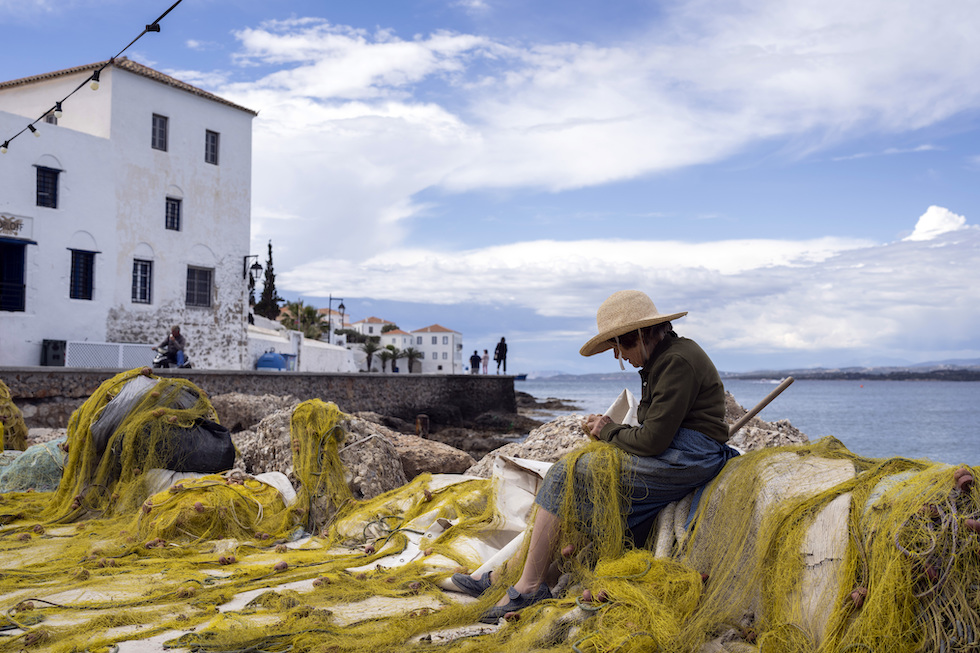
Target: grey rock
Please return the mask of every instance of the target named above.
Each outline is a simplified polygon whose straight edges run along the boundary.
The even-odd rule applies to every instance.
[[[213,396],[211,400],[221,424],[233,432],[251,429],[267,416],[279,409],[296,407],[300,400],[291,394],[280,396],[268,394],[257,396],[234,392]]]
[[[589,442],[589,437],[582,428],[583,415],[573,414],[558,418],[531,431],[523,442],[509,444],[495,450],[484,457],[475,465],[466,474],[486,478],[491,476],[494,459],[500,455],[504,455],[547,462],[555,462],[567,453]]]
[[[350,423],[350,437],[365,437],[371,435],[380,435],[393,444],[402,466],[405,478],[409,481],[421,473],[463,473],[475,463],[474,458],[466,452],[444,443],[408,434],[398,433],[380,423],[381,417],[372,413],[356,413]]]

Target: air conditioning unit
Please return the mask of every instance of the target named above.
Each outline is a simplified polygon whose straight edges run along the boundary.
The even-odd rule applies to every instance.
[[[41,359],[40,364],[43,366],[65,366],[66,341],[62,340],[52,340],[44,339],[42,342]]]

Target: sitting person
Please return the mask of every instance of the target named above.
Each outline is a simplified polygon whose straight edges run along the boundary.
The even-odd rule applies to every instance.
[[[725,419],[725,392],[717,370],[703,350],[693,341],[675,334],[670,321],[682,317],[687,313],[661,314],[647,295],[630,289],[612,294],[597,311],[598,334],[581,347],[580,354],[590,356],[611,349],[623,368],[623,359],[641,370],[642,394],[637,413],[639,426],[616,424],[607,416],[589,415],[582,425],[593,438],[618,448],[619,469],[618,488],[610,488],[623,504],[608,513],[622,518],[623,540],[642,546],[659,510],[712,480],[737,452],[725,444],[730,434]],[[590,484],[598,478],[588,464],[601,451],[597,450],[575,456],[573,473],[569,473],[566,462],[574,452],[551,467],[535,500],[537,507],[520,577],[499,602],[481,617],[481,621],[494,624],[502,616],[549,598],[558,578],[556,551],[562,534],[562,502],[567,482],[571,482],[576,510],[586,516],[579,521],[589,530],[591,516],[604,506],[589,506]],[[465,593],[478,597],[503,575],[497,569],[478,576],[455,573],[451,581]]]
[[[186,338],[180,334],[180,327],[176,325],[171,328],[169,335],[157,347],[161,349],[166,349],[166,354],[170,365],[176,367],[183,364],[185,356],[184,351],[186,344]]]

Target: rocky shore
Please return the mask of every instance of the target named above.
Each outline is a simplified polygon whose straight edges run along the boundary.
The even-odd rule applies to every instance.
[[[484,413],[465,425],[427,428],[423,422],[413,424],[394,416],[368,412],[356,412],[350,415],[347,439],[339,454],[348,471],[348,482],[356,498],[367,499],[403,485],[421,473],[450,473],[489,477],[495,456],[504,455],[553,462],[589,439],[581,427],[583,415],[558,400],[539,401],[527,393],[517,392],[518,414]],[[290,417],[300,400],[294,396],[230,394],[216,395],[211,400],[221,423],[230,429],[238,453],[236,468],[248,474],[276,471],[284,473],[296,485],[290,443]],[[744,451],[807,442],[807,437],[785,420],[769,423],[756,417],[749,421],[731,440],[731,444]],[[65,429],[31,428],[28,434],[28,444],[33,445],[65,436]],[[747,412],[728,394],[726,398],[726,421],[731,425]],[[542,416],[568,410],[568,415],[545,422]]]

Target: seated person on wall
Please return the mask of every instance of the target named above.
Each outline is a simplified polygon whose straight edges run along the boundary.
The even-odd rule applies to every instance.
[[[179,326],[176,325],[171,328],[171,332],[163,342],[158,345],[158,348],[165,348],[167,351],[167,356],[169,361],[172,366],[178,366],[184,363],[184,350],[186,346],[186,339],[181,335]]]

